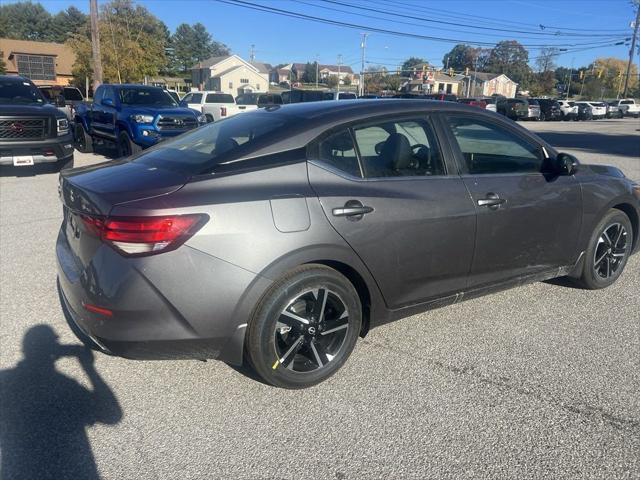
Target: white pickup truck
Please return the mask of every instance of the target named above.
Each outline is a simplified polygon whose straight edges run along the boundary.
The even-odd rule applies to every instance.
[[[637,119],[640,115],[640,104],[637,104],[634,99],[621,99],[617,101],[617,105],[620,111],[622,112],[623,116],[632,116]]]
[[[244,105],[237,105],[232,95],[213,91],[188,92],[181,100],[180,105],[197,110],[205,115],[209,123],[233,116],[252,108]]]

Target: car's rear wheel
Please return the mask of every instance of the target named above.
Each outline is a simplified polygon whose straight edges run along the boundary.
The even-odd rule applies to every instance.
[[[362,310],[358,294],[348,279],[333,269],[320,265],[305,265],[294,270],[276,282],[263,297],[257,306],[248,326],[246,342],[247,357],[257,373],[267,382],[275,386],[294,389],[308,387],[324,381],[332,375],[345,363],[352,351],[359,335],[362,318]]]
[[[80,123],[76,123],[74,129],[74,145],[77,150],[82,153],[91,153],[93,150],[92,138],[87,133],[84,128]]]
[[[615,282],[623,272],[631,252],[633,240],[633,232],[631,222],[624,212],[616,209],[611,209],[600,222],[593,233],[586,254],[583,271],[578,283],[586,289],[599,289],[607,287]]]
[[[126,157],[132,155],[141,151],[141,147],[133,142],[126,131],[120,131],[118,138],[118,157]]]

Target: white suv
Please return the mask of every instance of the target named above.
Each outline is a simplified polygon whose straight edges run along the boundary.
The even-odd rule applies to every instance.
[[[591,101],[580,101],[574,103],[579,104],[585,104],[591,107],[592,111],[593,119],[605,118],[606,116],[607,109],[605,104],[601,102]]]
[[[189,93],[182,98],[180,105],[197,110],[205,115],[209,123],[233,116],[246,110],[247,106],[238,106],[233,96],[225,93],[212,91],[195,91]]]
[[[568,100],[557,100],[560,106],[562,117],[562,119],[577,119],[578,115],[578,107],[574,105],[572,106]]]

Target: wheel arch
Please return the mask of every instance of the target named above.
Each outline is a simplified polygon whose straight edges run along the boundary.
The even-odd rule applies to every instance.
[[[626,214],[630,221],[632,225],[633,240],[632,247],[632,252],[636,252],[638,248],[639,244],[640,224],[640,219],[637,211],[631,204],[624,202],[611,206],[615,209],[619,210]]]

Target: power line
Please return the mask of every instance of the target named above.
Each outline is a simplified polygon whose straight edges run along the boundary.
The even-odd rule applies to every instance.
[[[550,33],[535,31],[516,30],[481,26],[432,19],[419,17],[392,12],[381,12],[379,10],[359,5],[355,5],[344,2],[332,0],[318,0],[324,3],[335,4],[361,10],[374,12],[397,17],[421,21],[423,22],[440,24],[460,27],[471,28],[479,30],[510,33],[516,33],[543,36],[558,36],[554,33]],[[589,35],[573,33],[566,33],[561,36],[592,37],[610,37],[613,35],[607,34],[589,34]]]
[[[481,46],[494,46],[496,42],[472,41],[465,42],[464,40],[424,35],[408,32],[404,32],[334,20],[272,7],[239,0],[213,0],[221,3],[238,6],[244,8],[297,19],[302,19],[310,21],[365,31],[416,39],[436,41],[446,43],[466,43]],[[593,43],[586,43],[582,44],[523,44],[522,47],[573,47],[593,45]]]

